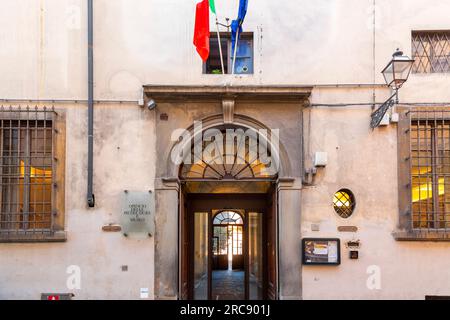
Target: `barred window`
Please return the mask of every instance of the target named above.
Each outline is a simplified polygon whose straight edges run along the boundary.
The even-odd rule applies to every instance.
[[[0,173],[1,177],[0,200],[0,234],[3,239],[17,239],[31,235],[49,235],[54,231],[53,218],[55,177],[54,170],[54,162],[56,158],[54,152],[54,111],[46,108],[41,109],[35,108],[2,108],[0,112],[0,142],[1,168]]]
[[[418,110],[412,111],[410,140],[411,138],[411,182],[412,204],[412,216],[413,228],[418,229],[437,229],[450,230],[450,110]]]
[[[450,73],[450,30],[448,31],[414,31],[412,34],[412,55],[415,60],[413,67],[413,73]]]
[[[399,221],[398,228],[393,234],[395,239],[401,241],[418,240],[431,241],[450,241],[450,108],[446,107],[400,106],[396,107],[399,115],[398,130],[398,172],[399,194]]]

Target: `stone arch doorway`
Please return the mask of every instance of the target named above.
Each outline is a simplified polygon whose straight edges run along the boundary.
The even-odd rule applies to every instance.
[[[154,99],[159,104],[154,114],[156,126],[156,153],[157,157],[155,187],[156,202],[155,263],[155,298],[160,299],[187,298],[190,289],[183,280],[190,267],[183,263],[184,248],[186,233],[183,225],[187,210],[191,210],[194,206],[202,212],[211,212],[211,208],[224,209],[245,209],[249,212],[273,209],[275,241],[272,252],[275,257],[274,271],[274,283],[270,288],[273,297],[284,299],[297,299],[301,298],[300,212],[302,173],[302,109],[307,106],[311,88],[303,87],[244,87],[153,86],[144,86],[145,99]],[[190,144],[190,139],[175,142],[171,138],[172,132],[184,127],[191,137],[196,137],[195,122],[202,118],[203,129],[200,134],[209,128],[221,130],[231,127],[259,130],[263,129],[280,128],[279,163],[278,175],[268,177],[259,175],[243,177],[235,172],[228,170],[215,177],[209,172],[199,177],[182,177],[183,157],[179,163],[172,161],[173,150]]]
[[[248,299],[257,300],[277,298],[277,237],[276,184],[280,168],[278,139],[273,132],[261,131],[234,125],[221,125],[183,136],[190,138],[191,144],[187,143],[176,149],[183,161],[179,168],[179,178],[181,182],[180,199],[180,236],[180,278],[181,298],[201,300],[212,299]]]

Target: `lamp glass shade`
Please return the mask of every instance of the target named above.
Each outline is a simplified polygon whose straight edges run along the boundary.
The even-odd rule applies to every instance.
[[[386,84],[394,89],[399,89],[407,80],[411,71],[414,62],[415,61],[406,56],[399,56],[394,55],[393,59],[389,63],[383,71],[382,71]]]

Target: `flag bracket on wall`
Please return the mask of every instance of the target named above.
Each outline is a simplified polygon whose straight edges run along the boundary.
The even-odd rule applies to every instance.
[[[193,42],[199,55],[204,62],[208,60],[210,52],[210,17],[209,12],[210,10],[215,15],[217,36],[220,54],[222,70],[222,74],[225,74],[221,39],[220,36],[219,26],[225,26],[228,32],[231,26],[232,49],[233,55],[232,74],[234,74],[235,64],[237,53],[239,38],[243,31],[242,26],[247,12],[248,4],[248,0],[239,0],[239,4],[238,17],[229,24],[229,19],[226,17],[227,24],[219,23],[215,1],[216,0],[203,0],[196,4],[196,11],[194,33],[194,38]]]

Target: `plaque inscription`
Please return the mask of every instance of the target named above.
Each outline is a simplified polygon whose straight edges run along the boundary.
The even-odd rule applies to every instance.
[[[144,192],[126,191],[123,193],[122,206],[122,210],[121,221],[123,234],[126,236],[145,237],[152,236],[154,233],[154,194],[150,191]]]

